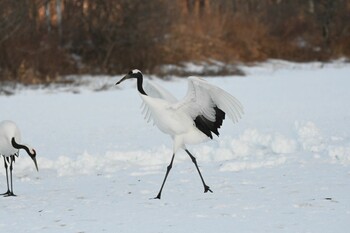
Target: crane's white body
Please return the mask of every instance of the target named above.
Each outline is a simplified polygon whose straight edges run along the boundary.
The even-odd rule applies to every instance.
[[[4,166],[6,171],[6,175],[7,187],[8,188],[7,192],[0,194],[6,196],[16,196],[13,192],[13,182],[12,177],[13,163],[15,160],[15,156],[19,156],[19,149],[23,149],[26,151],[33,161],[37,170],[38,168],[36,158],[36,151],[32,148],[26,145],[20,144],[21,138],[20,132],[18,126],[13,122],[8,120],[0,122],[0,156],[3,156],[4,160]],[[10,171],[10,177],[8,174],[8,167]],[[10,184],[9,182],[10,179]]]
[[[115,84],[117,85],[127,79],[136,78],[137,82],[137,88],[143,101],[143,112],[147,121],[153,120],[154,124],[163,132],[171,136],[174,142],[172,159],[167,169],[162,185],[158,194],[155,198],[160,199],[163,188],[173,163],[175,155],[178,149],[183,148],[190,157],[196,168],[199,174],[204,188],[204,192],[212,191],[205,182],[202,176],[195,158],[186,148],[186,144],[196,144],[212,138],[212,133],[219,135],[218,130],[221,126],[226,114],[233,122],[237,122],[243,112],[243,107],[237,99],[225,91],[197,77],[188,77],[188,90],[186,95],[183,99],[179,101],[165,89],[155,83],[147,81],[143,84],[143,76],[140,70],[132,70]]]
[[[152,119],[155,125],[163,132],[170,135],[174,141],[174,153],[181,148],[185,149],[185,144],[197,144],[208,140],[208,137],[195,126],[194,119],[200,115],[204,117],[210,121],[215,122],[216,117],[214,107],[216,106],[226,113],[233,122],[237,122],[243,112],[243,108],[239,101],[231,95],[220,88],[210,84],[204,80],[197,77],[188,77],[188,90],[186,95],[183,99],[179,101],[167,91],[158,85],[149,81],[145,83],[145,88],[147,95],[140,94],[141,97],[144,103],[143,107],[146,120],[149,121]]]
[[[176,111],[168,101],[162,99],[154,98],[140,94],[140,95],[148,109],[146,112],[146,116],[153,120],[154,124],[164,133],[169,134],[173,138],[174,142],[174,148],[173,146],[174,153],[180,148],[185,148],[185,144],[195,144],[200,143],[208,139],[208,137],[195,127],[193,120],[185,111]]]
[[[19,129],[15,123],[11,121],[7,120],[5,121],[0,122],[0,155],[7,157],[14,155],[18,153],[18,149],[14,148],[11,143],[13,136],[16,140],[16,142],[20,143],[21,141],[21,135]]]

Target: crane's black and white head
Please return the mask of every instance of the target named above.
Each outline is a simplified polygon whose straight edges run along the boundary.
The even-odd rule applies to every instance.
[[[136,79],[137,81],[137,88],[140,94],[147,95],[143,88],[143,84],[142,86],[143,80],[143,75],[141,71],[137,69],[132,69],[134,70],[131,70],[119,81],[115,84],[117,85],[124,81],[124,80],[131,79]]]
[[[116,85],[117,85],[126,80],[129,79],[135,78],[136,79],[142,79],[143,77],[142,73],[141,71],[137,69],[132,69],[134,70],[130,70],[121,80],[116,83]]]
[[[36,150],[28,146],[28,150],[27,152],[29,156],[30,156],[34,163],[37,170],[38,172],[38,167],[36,157]]]
[[[28,145],[21,144],[17,143],[15,138],[13,137],[11,141],[13,147],[19,150],[20,149],[24,149],[31,158],[33,161],[38,172],[38,167],[36,157],[36,150],[31,147]]]

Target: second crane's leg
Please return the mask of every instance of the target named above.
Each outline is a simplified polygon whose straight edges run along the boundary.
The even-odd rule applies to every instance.
[[[11,160],[10,165],[10,170],[11,184],[11,192],[9,196],[16,196],[13,192],[13,188],[12,173],[13,168],[12,164],[15,160],[15,156],[13,155],[11,155],[11,157],[10,162]]]
[[[198,172],[202,181],[204,187],[204,191],[205,193],[209,191],[212,192],[212,191],[209,186],[207,186],[204,180],[197,164],[196,159],[186,148],[185,150],[190,157],[192,161],[195,165]]]
[[[0,194],[2,195],[6,195],[6,196],[10,194],[9,184],[8,177],[8,167],[7,162],[5,157],[3,157],[4,159],[4,165],[6,172],[7,187],[8,188],[7,192]]]
[[[7,195],[5,196],[16,196],[13,192],[13,178],[12,173],[13,167],[13,163],[15,159],[14,155],[13,157],[12,155],[10,158],[10,171],[11,187],[11,192]]]
[[[172,167],[172,165],[174,160],[175,152],[172,157],[171,161],[167,168],[167,169],[162,185],[158,194],[155,198],[155,199],[159,199],[161,198],[161,194],[165,183],[169,173]]]

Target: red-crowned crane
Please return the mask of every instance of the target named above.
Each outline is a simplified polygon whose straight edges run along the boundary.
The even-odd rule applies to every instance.
[[[143,101],[144,112],[148,122],[151,118],[157,127],[163,132],[170,135],[173,140],[173,152],[170,164],[168,165],[166,173],[158,195],[154,198],[160,199],[165,182],[172,167],[175,155],[178,150],[182,148],[189,155],[197,170],[201,179],[204,188],[204,192],[213,192],[205,182],[199,169],[195,157],[190,153],[186,147],[187,144],[197,144],[213,138],[212,133],[219,135],[218,130],[221,126],[226,114],[234,123],[238,121],[243,113],[243,107],[239,101],[230,94],[220,88],[215,86],[200,78],[196,77],[188,77],[188,90],[186,95],[183,99],[179,101],[163,88],[156,84],[149,83],[144,88],[143,83],[143,74],[138,69],[132,70],[119,81],[115,84],[117,85],[128,79],[137,79],[137,88]]]
[[[7,187],[8,191],[1,195],[8,196],[16,196],[13,191],[13,183],[12,178],[13,162],[15,161],[15,157],[19,155],[19,150],[24,149],[33,161],[37,170],[38,168],[36,158],[36,151],[29,146],[21,143],[21,137],[19,129],[15,123],[7,120],[0,122],[0,155],[2,155],[4,159],[4,164],[6,171]],[[8,166],[10,171],[10,186],[9,183]]]

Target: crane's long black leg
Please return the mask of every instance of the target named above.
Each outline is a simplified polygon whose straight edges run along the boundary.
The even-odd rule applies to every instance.
[[[172,165],[174,160],[175,152],[172,157],[171,161],[167,168],[167,169],[162,185],[158,194],[154,199],[161,199],[161,194],[165,183],[169,173],[172,167]]]
[[[12,178],[13,162],[15,159],[14,155],[11,155],[10,158],[8,158],[10,161],[10,172],[11,188],[11,192],[9,188],[8,189],[7,193],[4,195],[5,197],[16,196],[13,192],[13,185]],[[8,184],[7,185],[8,187]]]
[[[11,186],[11,191],[7,194],[4,196],[16,196],[13,192],[13,178],[12,174],[13,166],[14,156],[12,156],[14,155],[10,156],[10,168],[9,166],[10,170],[10,174]]]
[[[1,195],[5,195],[6,196],[10,194],[11,193],[9,188],[8,173],[8,167],[7,162],[5,156],[3,156],[4,160],[4,165],[6,172],[7,187],[8,188],[7,192],[1,194]]]
[[[212,192],[212,191],[209,186],[207,186],[204,180],[197,164],[196,159],[186,148],[185,150],[186,152],[190,157],[192,161],[195,165],[198,172],[202,181],[204,187],[204,191],[205,193],[209,191]]]

